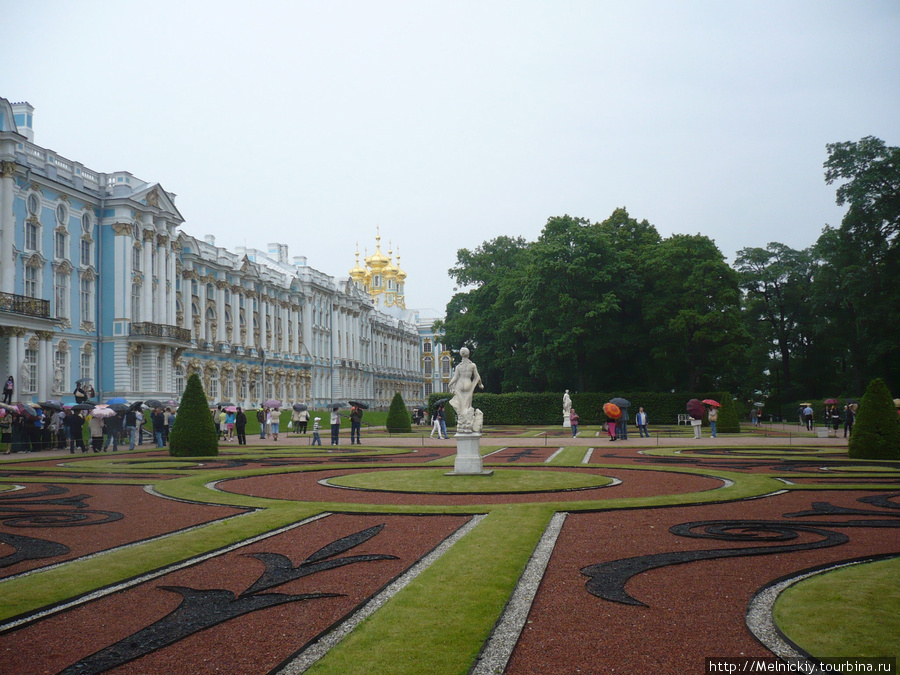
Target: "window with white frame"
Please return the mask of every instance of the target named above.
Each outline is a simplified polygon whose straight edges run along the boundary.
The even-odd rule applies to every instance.
[[[56,214],[57,222],[62,225],[65,226],[68,219],[68,210],[67,206],[63,203],[59,203],[56,208]]]
[[[451,365],[451,359],[449,355],[441,356],[441,375],[446,378],[450,377]]]
[[[424,388],[424,392],[426,397],[431,395],[433,392],[433,385],[431,380],[427,380],[425,383]]]
[[[37,251],[38,249],[40,224],[33,220],[30,220],[25,222],[25,240],[24,242],[25,250],[30,251]]]
[[[164,390],[165,361],[165,356],[161,353],[157,355],[156,364],[156,384],[158,392]]]
[[[69,379],[69,354],[67,350],[58,348],[54,355],[54,363],[55,367],[54,374],[54,382],[57,382],[57,375],[59,375],[59,382],[63,388]]]
[[[57,230],[54,233],[54,257],[57,259],[66,259],[68,256],[68,233]]]
[[[80,281],[80,312],[82,321],[94,321],[94,284],[92,279],[82,277]]]
[[[246,400],[248,396],[248,382],[246,376],[241,379],[239,390],[239,398],[242,400]]]
[[[30,216],[38,217],[40,213],[41,203],[40,198],[35,194],[33,193],[28,196],[27,203],[27,211]]]
[[[84,234],[90,235],[92,231],[92,220],[90,214],[84,213],[82,216],[82,229]]]
[[[80,265],[85,266],[90,266],[92,263],[93,243],[91,239],[87,237],[83,237],[81,240],[80,249]]]
[[[217,371],[211,371],[209,378],[209,390],[207,393],[208,397],[213,400],[217,400],[219,397],[219,376]]]
[[[230,400],[234,398],[235,386],[233,375],[225,375],[224,384],[224,389],[223,393],[226,400]]]
[[[423,369],[425,377],[429,378],[433,376],[433,360],[431,356],[427,356],[423,358]]]
[[[183,394],[185,387],[185,372],[183,366],[176,366],[174,369],[174,387],[176,396],[180,396]]]
[[[54,271],[54,290],[55,314],[57,318],[69,318],[70,275],[60,270]]]
[[[37,369],[38,351],[35,349],[26,348],[24,362],[26,379],[22,384],[22,390],[29,392],[37,392]]]
[[[132,247],[132,270],[136,272],[140,272],[142,265],[142,250],[139,244]]]
[[[133,282],[131,292],[131,320],[136,323],[142,321],[141,292],[142,288],[140,284],[134,283]]]
[[[89,351],[82,351],[80,355],[80,368],[79,366],[80,374],[80,379],[92,378],[93,369],[93,354]]]
[[[35,298],[40,297],[40,270],[37,266],[26,263],[24,270],[24,294],[26,297]]]
[[[131,382],[130,387],[132,391],[141,391],[141,356],[140,352],[136,352],[131,357],[129,365],[130,371],[130,380]]]

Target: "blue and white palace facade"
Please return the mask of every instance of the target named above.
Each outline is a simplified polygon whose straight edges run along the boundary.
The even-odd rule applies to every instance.
[[[199,240],[182,231],[183,220],[171,192],[126,172],[100,173],[34,143],[32,106],[0,99],[0,378],[15,377],[14,400],[35,401],[58,399],[71,403],[76,380],[90,378],[100,400],[119,395],[130,400],[179,398],[190,373],[199,373],[210,402],[231,401],[250,408],[269,398],[320,406],[333,401],[361,400],[376,408],[387,407],[398,390],[409,406],[421,404],[425,389],[423,344],[434,339],[415,312],[389,312],[350,276],[338,280],[309,266],[303,256],[289,260],[285,244],[269,244],[266,251],[240,248],[233,252],[216,246],[212,235]]]

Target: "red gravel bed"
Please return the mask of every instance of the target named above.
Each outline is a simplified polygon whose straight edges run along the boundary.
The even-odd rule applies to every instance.
[[[263,562],[250,553],[276,553],[287,557],[295,567],[312,554],[337,539],[383,523],[385,529],[367,541],[334,557],[374,554],[393,555],[398,559],[356,563],[294,579],[256,592],[289,594],[334,593],[341,596],[303,600],[257,610],[217,624],[110,671],[117,673],[155,673],[197,675],[205,673],[266,673],[287,659],[322,632],[351,613],[355,608],[405,571],[469,519],[461,516],[366,516],[332,515],[129,589],[115,593],[0,636],[3,672],[25,675],[56,672],[130,636],[175,610],[183,596],[161,587],[182,587],[200,590],[224,589],[238,595],[248,591],[266,569]]]
[[[829,548],[695,562],[660,568],[637,575],[625,586],[628,593],[648,607],[626,605],[594,597],[584,589],[587,579],[579,570],[591,564],[656,553],[732,548],[779,544],[758,539],[751,543],[681,537],[668,532],[671,526],[686,522],[717,519],[734,520],[785,520],[782,515],[810,509],[813,501],[872,511],[886,511],[855,501],[869,492],[838,492],[794,493],[728,504],[569,515],[559,537],[526,624],[506,671],[508,675],[595,673],[703,673],[705,657],[772,656],[747,630],[744,617],[750,600],[756,591],[776,578],[828,562],[899,551],[895,528],[820,527],[850,535],[850,542]],[[847,516],[823,516],[789,519],[815,528],[817,522],[845,521]],[[801,532],[799,538],[784,544],[821,540],[816,536]]]
[[[22,561],[14,565],[0,568],[0,578],[182,529],[244,512],[247,509],[176,502],[148,494],[139,486],[101,485],[60,485],[69,491],[61,495],[39,496],[48,485],[30,484],[24,490],[0,493],[0,532],[54,541],[69,546],[69,554],[42,559]],[[41,500],[66,498],[85,494],[86,508],[79,508],[75,505],[62,505],[31,503]],[[53,517],[53,522],[76,523],[69,526],[55,526],[41,525],[34,517],[46,517],[51,513],[60,515]],[[0,541],[0,558],[12,554],[15,549]],[[124,518],[109,521],[106,512],[121,513]],[[10,523],[14,519],[26,526],[15,526]],[[77,520],[82,515],[85,521]],[[91,524],[76,524],[84,521]]]
[[[297,473],[240,478],[220,482],[217,487],[224,491],[251,496],[291,500],[360,503],[383,505],[438,505],[497,504],[597,500],[600,509],[603,500],[696,492],[718,488],[723,485],[721,480],[702,476],[656,471],[644,471],[614,468],[594,469],[565,469],[548,467],[520,467],[516,470],[575,471],[618,478],[623,484],[601,488],[560,492],[513,494],[493,494],[487,493],[448,495],[399,493],[353,490],[322,486],[318,481],[332,477],[379,470],[374,468],[370,469],[348,470],[335,469]]]

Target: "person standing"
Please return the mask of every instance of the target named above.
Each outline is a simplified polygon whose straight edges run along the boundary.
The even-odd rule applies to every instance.
[[[257,411],[256,415],[260,430],[260,439],[266,439],[266,433],[267,409],[261,408]]]
[[[165,435],[164,439],[166,446],[169,442],[169,435],[175,423],[176,417],[175,411],[167,407],[165,415]]]
[[[145,430],[144,427],[144,415],[140,410],[136,410],[135,413],[136,424],[138,439],[138,445],[142,445]]]
[[[844,438],[847,438],[851,435],[855,417],[854,411],[851,404],[844,407]]]
[[[105,426],[106,439],[104,444],[103,451],[106,452],[111,442],[113,446],[113,452],[117,452],[119,437],[122,431],[122,418],[118,413],[105,419],[104,428]]]
[[[331,445],[335,446],[339,445],[340,419],[340,415],[337,408],[334,408],[331,413],[330,417],[331,433]]]
[[[100,453],[103,449],[103,444],[104,424],[103,419],[92,415],[88,421],[89,431],[91,438],[91,446],[94,453]]]
[[[755,427],[758,426],[758,419],[757,410],[755,407],[751,409],[751,426]]]
[[[237,437],[237,441],[239,445],[246,445],[246,430],[247,418],[241,407],[238,407],[235,416],[235,420],[234,424]]]
[[[228,410],[230,411],[226,411],[225,427],[226,433],[226,440],[230,441],[234,440],[235,434],[236,410],[232,411]]]
[[[803,410],[802,413],[805,424],[808,431],[812,431],[814,427],[813,416],[814,412],[811,406],[807,405]]]
[[[643,407],[640,407],[638,412],[636,416],[636,424],[639,430],[640,437],[650,437],[647,427],[648,421],[648,417]]]
[[[11,404],[12,398],[14,391],[15,386],[14,377],[10,374],[3,388],[3,402],[7,404]]]
[[[219,406],[218,408],[212,409],[211,412],[218,440],[221,440],[222,437],[223,425],[225,417],[223,412]]]
[[[438,419],[440,426],[441,433],[444,440],[448,440],[448,436],[446,422],[446,414],[444,404],[441,405],[438,410]]]
[[[75,397],[76,404],[80,404],[85,402],[88,398],[87,394],[82,385],[81,381],[78,381],[73,392]]]
[[[310,417],[309,410],[304,410],[300,412],[299,425],[299,432],[303,434],[307,433],[308,422]]]
[[[130,409],[125,413],[124,424],[124,429],[129,439],[129,449],[133,451],[135,448],[136,435],[137,419],[137,411]]]
[[[713,438],[717,437],[717,427],[716,427],[718,416],[718,411],[716,406],[710,406],[708,413],[708,418],[710,425],[711,431],[711,435]]]
[[[271,409],[268,414],[267,419],[269,430],[273,437],[274,442],[278,440],[280,421],[280,410],[276,409]]]
[[[362,409],[358,406],[352,406],[350,417],[351,421],[351,444],[361,444],[360,436],[363,413]]]
[[[151,419],[154,436],[157,444],[157,448],[163,448],[165,445],[164,441],[166,420],[165,415],[161,408],[156,408],[151,415]]]
[[[322,445],[320,435],[319,433],[321,417],[315,417],[312,430],[313,439],[312,437],[312,445]]]
[[[437,433],[439,440],[441,437],[441,430],[439,414],[440,406],[436,407],[432,416],[432,428],[430,438],[434,437],[435,432]]]
[[[574,408],[570,408],[569,416],[572,433],[573,438],[577,437],[578,429],[579,417],[576,412]]]
[[[83,428],[85,421],[80,412],[74,412],[66,417],[65,421],[69,432],[70,441],[70,454],[74,454],[76,446],[80,448],[83,454],[87,452],[84,442],[83,435]]]
[[[607,414],[607,432],[610,437],[608,441],[613,442],[617,440],[617,419]]]

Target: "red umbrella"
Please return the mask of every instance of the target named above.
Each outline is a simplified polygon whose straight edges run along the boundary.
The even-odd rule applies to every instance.
[[[715,407],[721,407],[720,403],[712,399],[704,399],[701,403]]]
[[[838,400],[833,398],[829,398],[824,401],[825,406],[826,405],[834,405],[838,404]]]
[[[619,419],[621,416],[621,409],[616,405],[612,403],[607,403],[603,405],[603,410],[609,418],[614,419]]]
[[[705,413],[704,403],[697,399],[692,399],[687,402],[686,409],[689,415],[694,419],[698,420],[702,419]]]

